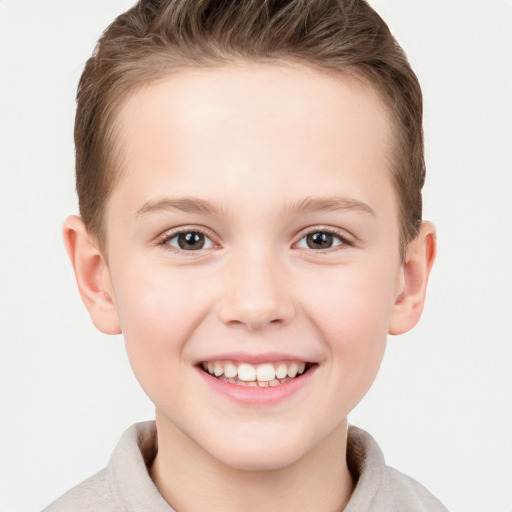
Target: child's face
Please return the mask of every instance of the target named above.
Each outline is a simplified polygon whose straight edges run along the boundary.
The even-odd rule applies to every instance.
[[[347,414],[367,392],[381,363],[387,334],[393,323],[395,303],[403,288],[403,271],[399,251],[399,219],[390,169],[391,126],[382,103],[371,89],[352,79],[331,77],[300,67],[249,64],[245,66],[186,71],[142,89],[128,99],[119,116],[123,174],[108,204],[106,221],[108,264],[107,280],[135,374],[156,406],[160,432],[182,439],[233,467],[269,469],[286,466],[345,432]],[[257,388],[227,383],[205,373],[202,364],[215,362],[253,365],[307,363],[305,375],[280,385]]]

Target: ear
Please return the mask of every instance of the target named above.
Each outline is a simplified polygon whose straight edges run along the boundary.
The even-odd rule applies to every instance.
[[[66,248],[74,270],[79,291],[85,305],[95,326],[101,331],[107,334],[120,334],[121,330],[116,308],[112,297],[113,295],[109,269],[103,256],[80,218],[76,216],[69,216],[63,226],[63,235]]]
[[[435,227],[429,222],[423,222],[417,237],[409,243],[406,254],[405,262],[402,267],[401,280],[403,287],[394,305],[388,334],[402,334],[408,331],[417,324],[421,316],[423,309],[429,275],[436,256],[436,234]]]

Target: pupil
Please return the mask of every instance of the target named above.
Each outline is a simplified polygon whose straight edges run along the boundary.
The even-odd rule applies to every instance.
[[[313,233],[308,235],[306,239],[308,247],[312,249],[324,249],[331,248],[333,243],[333,235],[328,233],[322,232]]]
[[[196,250],[200,249],[204,246],[205,242],[205,238],[203,234],[195,232],[190,232],[188,233],[180,234],[178,237],[178,244],[181,249],[188,250]]]

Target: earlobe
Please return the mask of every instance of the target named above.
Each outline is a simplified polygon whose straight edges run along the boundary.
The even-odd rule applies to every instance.
[[[120,334],[121,330],[116,308],[114,303],[109,270],[103,256],[88,232],[82,220],[76,216],[69,216],[63,226],[63,236],[65,245],[74,270],[79,292],[94,324],[99,330],[107,334]]]
[[[423,222],[418,235],[407,247],[406,260],[402,268],[401,281],[403,285],[403,289],[396,299],[393,309],[389,330],[389,334],[403,334],[416,325],[422,315],[429,275],[436,256],[436,234],[435,227],[429,222]]]

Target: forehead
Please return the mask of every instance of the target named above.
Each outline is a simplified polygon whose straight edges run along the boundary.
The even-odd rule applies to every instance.
[[[122,154],[121,179],[113,195],[131,194],[133,202],[150,201],[171,186],[173,195],[187,196],[200,194],[236,202],[240,190],[251,187],[252,195],[266,200],[276,191],[284,198],[283,191],[290,190],[288,201],[297,201],[306,196],[331,194],[333,181],[342,184],[347,194],[360,194],[358,187],[364,182],[368,193],[376,194],[384,182],[390,190],[391,123],[379,95],[365,82],[352,77],[323,73],[308,67],[288,63],[274,64],[245,64],[220,67],[191,69],[179,72],[136,90],[124,102],[117,119],[118,137]]]

